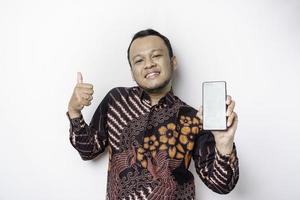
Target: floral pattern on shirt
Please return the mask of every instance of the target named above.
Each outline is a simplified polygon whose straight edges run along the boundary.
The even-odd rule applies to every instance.
[[[224,194],[230,192],[236,184],[239,176],[238,160],[234,143],[233,153],[229,156],[222,155],[216,150],[213,136],[211,132],[202,130],[202,126],[196,114],[197,110],[187,105],[170,91],[154,106],[149,105],[149,97],[140,87],[133,87],[127,88],[120,87],[110,90],[97,108],[89,125],[85,123],[82,116],[70,120],[70,142],[79,153],[83,160],[90,160],[103,153],[106,147],[108,148],[109,158],[107,182],[107,199],[112,200],[126,199],[171,200],[188,199],[195,200],[195,191],[194,178],[189,169],[191,158],[195,160],[195,169],[202,181],[213,191]]]

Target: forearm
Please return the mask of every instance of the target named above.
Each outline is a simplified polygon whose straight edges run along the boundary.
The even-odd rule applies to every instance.
[[[70,114],[67,111],[67,116],[69,117],[70,121],[69,138],[72,145],[79,153],[82,159],[85,160],[91,160],[104,151],[106,144],[107,143],[106,138],[99,138],[97,131],[92,126],[88,126],[84,120],[82,114],[81,116],[81,113],[79,117],[71,118]]]
[[[215,152],[216,157],[214,163],[213,171],[216,171],[215,176],[221,179],[222,181],[222,190],[225,194],[228,193],[233,190],[239,178],[239,166],[236,148],[235,144],[233,142],[232,146],[232,150],[228,153],[223,153],[219,152],[217,148],[215,148]]]
[[[216,148],[221,155],[230,155],[232,153],[233,149],[234,143],[233,141],[229,141],[228,143],[224,144],[220,144],[216,143]]]
[[[226,194],[233,190],[238,180],[239,176],[239,171],[238,160],[235,146],[234,144],[232,151],[230,155],[223,155],[218,151],[216,147],[210,146],[209,152],[213,152],[207,155],[203,160],[195,158],[196,170],[200,177],[207,186],[214,191],[221,194]]]

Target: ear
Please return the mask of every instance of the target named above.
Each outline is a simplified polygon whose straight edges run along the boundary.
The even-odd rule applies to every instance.
[[[170,63],[171,61],[171,66],[173,69],[174,72],[177,68],[177,61],[176,56],[174,56],[172,57]]]

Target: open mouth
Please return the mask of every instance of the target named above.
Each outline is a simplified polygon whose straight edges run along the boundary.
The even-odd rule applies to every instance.
[[[156,71],[154,72],[153,72],[146,74],[145,78],[148,79],[152,79],[156,77],[161,73],[157,71]]]

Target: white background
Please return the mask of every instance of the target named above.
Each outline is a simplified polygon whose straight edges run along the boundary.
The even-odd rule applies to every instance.
[[[299,93],[300,79],[300,0],[202,1],[161,1],[157,0],[147,1],[99,1],[60,0],[42,1],[0,0],[0,91],[1,95],[0,114],[1,129],[0,134],[0,200],[80,200],[84,199],[95,200],[105,199],[108,156],[107,151],[94,161],[83,161],[69,142],[69,122],[65,114],[69,100],[76,82],[76,72],[81,70],[84,82],[93,83],[95,90],[93,104],[82,111],[88,123],[97,106],[110,88],[117,86],[134,86],[126,56],[126,50],[133,34],[141,29],[153,28],[168,36],[172,44],[179,63],[174,82],[175,94],[189,104],[197,108],[201,105],[201,85],[203,81],[214,80],[226,80],[228,84],[228,92],[236,102],[236,111],[239,116],[239,124],[235,139],[240,161],[240,178],[235,189],[229,195],[220,195],[210,190],[200,181],[191,162],[191,168],[196,180],[196,199],[265,200],[299,199],[300,132],[299,127],[300,97]]]

